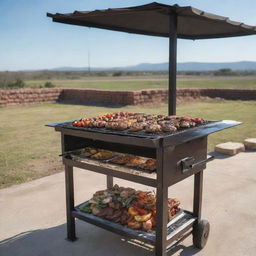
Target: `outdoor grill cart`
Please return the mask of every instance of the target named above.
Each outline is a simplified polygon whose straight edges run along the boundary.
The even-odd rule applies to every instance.
[[[72,122],[55,123],[50,125],[57,131],[61,132],[62,154],[65,167],[66,189],[67,223],[67,238],[72,241],[76,240],[75,227],[75,217],[108,230],[122,235],[155,245],[155,256],[165,256],[168,248],[174,241],[193,233],[193,242],[196,247],[201,248],[205,246],[209,232],[209,223],[205,220],[201,220],[203,173],[207,163],[212,157],[207,158],[207,136],[211,133],[235,126],[241,123],[234,121],[211,121],[199,126],[171,133],[151,135],[112,131],[104,129],[90,129],[72,126]],[[256,28],[242,23],[231,21],[227,18],[207,13],[191,7],[181,7],[177,5],[172,6],[156,3],[133,7],[82,12],[78,11],[68,14],[46,14],[56,22],[127,32],[146,35],[168,37],[170,42],[169,55],[169,115],[176,115],[176,70],[177,38],[190,39],[204,39],[251,35],[256,33]],[[156,188],[156,226],[155,233],[149,233],[139,230],[134,230],[95,216],[80,211],[78,206],[74,207],[73,166],[107,175],[107,188],[113,187],[113,177],[124,179]],[[109,164],[100,164],[96,161],[80,161],[79,157],[75,158],[71,157],[71,152],[87,146],[91,146],[118,152],[129,153],[141,156],[156,158],[157,163],[156,172],[150,174],[142,171],[135,172],[126,168],[117,168]],[[184,210],[168,223],[167,218],[167,209],[168,187],[186,178],[194,174],[194,193],[193,212]]]
[[[95,129],[75,127],[69,122],[50,124],[55,130],[61,132],[61,136],[63,160],[65,166],[66,188],[67,224],[67,238],[72,241],[76,240],[75,229],[75,218],[77,218],[119,234],[155,245],[156,256],[160,256],[165,255],[167,246],[183,236],[189,234],[193,226],[193,237],[194,245],[199,248],[203,248],[206,243],[209,232],[209,223],[201,218],[202,189],[203,181],[203,171],[206,166],[206,162],[213,158],[207,158],[207,135],[214,132],[237,125],[240,122],[230,121],[221,121],[217,122],[210,122],[204,125],[177,132],[170,135],[139,135],[122,132],[109,131],[104,129]],[[113,177],[119,178],[146,185],[156,188],[156,195],[157,199],[156,208],[156,222],[157,222],[155,234],[137,230],[133,230],[123,226],[95,216],[81,212],[78,207],[74,207],[73,166],[107,175],[107,188],[113,187]],[[129,153],[147,157],[156,158],[157,162],[157,168],[155,173],[135,172],[126,168],[116,168],[110,164],[99,164],[98,161],[88,160],[79,161],[79,157],[74,158],[70,157],[71,152],[75,150],[88,146],[95,147],[125,153]],[[168,187],[192,175],[194,175],[194,197],[193,212],[184,211],[167,224],[167,209]]]

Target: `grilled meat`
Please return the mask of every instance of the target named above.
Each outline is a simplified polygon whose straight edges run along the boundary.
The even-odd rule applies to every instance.
[[[97,153],[92,155],[91,158],[93,159],[102,160],[106,160],[111,158],[112,156],[113,158],[113,152],[105,150],[101,150]]]
[[[110,162],[117,164],[123,165],[126,164],[131,161],[134,157],[135,156],[128,154],[124,154],[126,155],[121,155],[113,158],[113,159],[110,160]]]
[[[153,171],[156,170],[156,159],[151,158],[147,160],[145,160],[147,161],[143,163],[139,165],[137,166],[142,169],[147,170]]]
[[[157,124],[153,124],[155,123],[151,124],[145,126],[145,130],[147,133],[151,133],[160,132],[161,130],[161,126]]]
[[[162,131],[167,132],[173,132],[177,131],[177,128],[171,123],[165,123],[161,125],[161,127]]]
[[[190,122],[188,121],[181,121],[180,123],[180,127],[185,128],[189,128],[190,126]]]
[[[134,156],[125,164],[128,166],[133,167],[137,167],[141,164],[145,162],[145,158],[138,156]]]
[[[83,118],[78,121],[74,121],[73,125],[77,127],[94,128],[105,128],[111,130],[115,130],[119,131],[128,130],[132,132],[144,131],[149,133],[166,132],[174,132],[176,131],[173,126],[177,129],[182,128],[187,128],[202,124],[205,121],[201,118],[197,118],[183,117],[171,116],[161,115],[163,114],[156,115],[139,113],[121,112],[115,112],[117,113],[103,115],[93,118]]]
[[[137,123],[133,123],[130,128],[129,131],[134,132],[140,131],[144,129],[145,123],[141,122],[135,122]]]

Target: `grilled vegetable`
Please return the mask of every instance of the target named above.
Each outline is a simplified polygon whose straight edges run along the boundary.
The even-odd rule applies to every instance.
[[[87,213],[92,213],[91,206],[90,208],[90,203],[85,203],[87,204],[83,204],[82,207],[81,205],[79,209],[84,212]]]
[[[137,216],[139,214],[138,211],[136,211],[135,207],[129,207],[128,210],[128,214],[132,216]]]
[[[134,216],[134,219],[138,222],[143,222],[147,221],[151,218],[152,214],[151,212],[145,215],[138,215]]]
[[[139,207],[135,206],[134,208],[138,213],[140,215],[145,215],[149,213],[145,210]]]
[[[132,229],[141,229],[148,232],[156,225],[155,216],[156,218],[156,199],[155,194],[149,192],[135,191],[134,189],[121,187],[117,185],[109,189],[103,190],[98,191],[94,193],[93,198],[86,203],[80,206],[80,210],[87,213],[91,213],[96,216],[106,219],[113,222],[122,224],[127,226]],[[168,198],[168,214],[170,219],[179,211],[179,207],[180,202],[176,199],[172,198]]]

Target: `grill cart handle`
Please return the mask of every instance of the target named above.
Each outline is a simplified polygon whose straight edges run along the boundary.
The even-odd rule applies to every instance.
[[[196,163],[193,162],[195,162],[195,158],[193,157],[187,157],[181,160],[180,162],[181,168],[181,172],[184,173],[194,168],[194,167],[202,165],[213,160],[214,158],[214,156],[211,156],[206,159],[201,161],[200,161]]]
[[[70,154],[74,152],[72,151],[67,151],[63,153],[58,156],[63,157],[70,159],[72,159],[72,158]]]

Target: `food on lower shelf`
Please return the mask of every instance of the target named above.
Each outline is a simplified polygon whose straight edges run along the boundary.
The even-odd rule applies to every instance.
[[[155,171],[156,169],[156,159],[144,157],[139,156],[131,154],[125,154],[107,150],[90,147],[85,147],[85,148],[74,151],[74,155],[79,156],[87,157],[96,160],[106,160],[110,163],[121,165],[124,165],[128,167],[133,167],[142,169],[148,171]]]
[[[133,156],[126,164],[127,166],[132,167],[138,167],[138,166],[146,161],[146,158],[138,156],[133,155]]]
[[[98,149],[91,147],[87,147],[85,148],[78,151],[78,152],[81,156],[85,156],[88,157],[93,155],[97,153],[98,151]]]
[[[156,170],[156,159],[151,158],[149,159],[148,159],[143,163],[137,166],[140,168],[146,170],[152,171]]]
[[[151,192],[147,192],[137,191],[131,188],[126,188],[116,185],[110,189],[103,190],[97,191],[89,201],[79,207],[81,211],[87,213],[121,224],[128,227],[132,229],[140,229],[149,232],[156,226],[156,198],[155,194]],[[168,201],[168,215],[169,221],[177,212],[181,211],[179,207],[180,203],[177,199],[169,198]]]
[[[103,150],[99,150],[96,154],[91,155],[92,160],[93,159],[102,160],[106,160],[112,158],[114,155],[112,151]]]
[[[177,210],[180,204],[180,203],[177,199],[169,198],[168,199],[168,204],[169,214],[169,218],[171,218],[177,213],[176,209]]]
[[[109,162],[122,165],[126,165],[126,166],[139,168],[145,170],[152,171],[156,170],[156,159],[142,157],[129,154],[121,154],[123,155],[119,155],[109,160]]]
[[[124,165],[131,161],[132,158],[133,160],[134,156],[135,155],[127,154],[122,154],[120,155],[115,157],[109,161],[109,162],[117,164]]]
[[[198,118],[182,117],[162,115],[156,115],[140,113],[120,112],[115,112],[117,113],[107,114],[92,118],[83,118],[77,121],[73,122],[73,126],[79,127],[92,128],[104,128],[109,130],[113,130],[122,131],[126,130],[130,132],[135,132],[144,131],[148,133],[169,132],[174,132],[178,129],[190,128],[205,122],[202,118]]]

